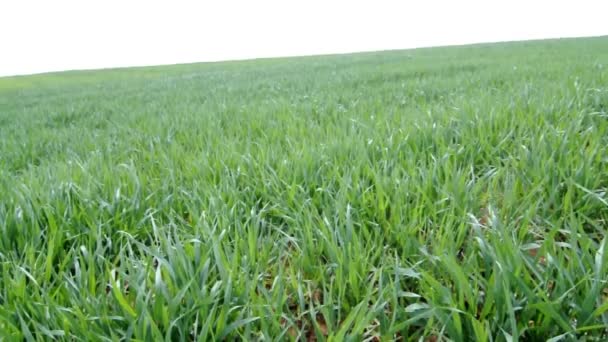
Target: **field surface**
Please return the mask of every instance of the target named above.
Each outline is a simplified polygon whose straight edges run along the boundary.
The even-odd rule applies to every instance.
[[[509,43],[328,56],[57,73],[0,79],[0,340],[139,341],[273,340],[466,341],[605,340],[608,321],[608,37]]]

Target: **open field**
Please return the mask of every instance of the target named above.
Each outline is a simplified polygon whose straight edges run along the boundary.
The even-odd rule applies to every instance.
[[[211,340],[455,340],[499,341],[591,338],[606,340],[608,312],[608,37],[510,43],[329,56],[58,73],[0,79],[0,339],[11,340]]]

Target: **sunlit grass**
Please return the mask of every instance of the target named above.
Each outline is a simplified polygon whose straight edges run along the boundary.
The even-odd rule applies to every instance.
[[[0,79],[0,334],[6,340],[291,340],[466,340],[495,341],[593,338],[605,341],[608,322],[608,261],[606,236],[608,209],[608,38],[598,38],[470,46],[347,55],[56,74]]]

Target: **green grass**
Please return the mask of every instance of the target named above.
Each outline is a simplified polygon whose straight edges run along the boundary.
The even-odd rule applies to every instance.
[[[608,194],[608,37],[510,43],[329,56],[58,73],[0,79],[0,339],[7,340],[257,340],[476,340],[480,341],[605,339],[608,322]]]

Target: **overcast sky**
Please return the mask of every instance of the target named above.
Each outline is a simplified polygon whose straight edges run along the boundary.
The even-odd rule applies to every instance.
[[[457,0],[385,1],[381,0],[359,1],[324,0],[291,1],[285,0],[216,1],[62,0],[0,0],[0,76],[63,70],[181,63],[189,62],[335,53],[512,40],[608,35],[608,0],[521,0],[499,1]]]

